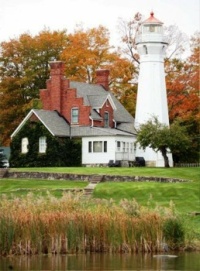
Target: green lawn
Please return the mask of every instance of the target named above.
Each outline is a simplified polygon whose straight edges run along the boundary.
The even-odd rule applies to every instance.
[[[195,182],[181,183],[168,183],[146,182],[129,182],[121,183],[107,182],[105,183],[100,183],[96,188],[94,192],[94,197],[108,199],[112,198],[117,201],[119,201],[122,199],[131,199],[135,198],[141,205],[146,206],[150,204],[153,208],[157,205],[168,207],[171,201],[174,203],[176,208],[181,212],[187,213],[195,211],[200,211],[200,183]]]
[[[61,196],[64,191],[70,189],[83,189],[88,184],[87,182],[71,181],[52,180],[30,179],[7,179],[3,178],[5,179],[0,179],[0,195],[4,194],[9,196],[10,197],[11,195],[16,196],[20,196],[25,195],[30,192],[36,194],[44,195],[48,192],[47,191],[56,196]]]
[[[180,212],[185,212],[200,211],[200,168],[151,168],[112,168],[94,167],[58,168],[25,168],[11,169],[11,171],[35,171],[80,174],[93,174],[116,175],[152,176],[171,177],[188,180],[188,182],[178,183],[141,182],[107,182],[98,184],[93,194],[94,197],[107,199],[111,198],[118,201],[124,198],[129,199],[135,198],[140,204],[145,205],[149,202],[149,198],[152,198],[151,204],[159,204],[163,206],[167,206],[171,200]],[[85,182],[50,180],[44,180],[2,179],[0,182],[0,193],[4,193],[8,194],[11,193],[17,195],[24,194],[31,191],[37,193],[47,191],[54,192],[58,191],[61,195],[62,189],[77,188],[82,188],[88,184]]]

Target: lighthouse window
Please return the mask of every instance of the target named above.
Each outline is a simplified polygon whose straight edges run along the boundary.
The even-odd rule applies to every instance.
[[[155,26],[151,25],[150,28],[150,32],[155,32]]]
[[[143,45],[144,50],[144,54],[148,54],[148,50],[146,45]]]

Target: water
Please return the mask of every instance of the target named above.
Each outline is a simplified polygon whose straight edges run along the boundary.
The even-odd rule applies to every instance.
[[[200,252],[196,253],[192,252],[193,253],[173,253],[178,257],[169,257],[165,255],[163,257],[162,255],[155,257],[155,255],[147,254],[101,254],[95,254],[63,255],[59,255],[51,256],[53,255],[31,256],[22,256],[0,257],[0,270],[3,271],[11,270],[26,271],[30,271],[35,270],[40,271],[75,270],[73,271],[86,270],[125,270],[142,271],[146,270],[150,271],[155,270],[165,270],[172,271],[176,270],[183,271],[200,271]]]

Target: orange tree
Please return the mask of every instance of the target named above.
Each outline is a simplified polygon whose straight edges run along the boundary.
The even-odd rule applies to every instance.
[[[96,79],[96,70],[101,69],[107,69],[110,71],[109,86],[110,90],[120,99],[123,94],[125,90],[130,89],[132,85],[131,82],[135,72],[135,68],[132,62],[122,56],[119,50],[114,49],[114,47],[109,45],[109,33],[107,29],[102,26],[97,27],[99,28],[92,28],[84,31],[78,27],[74,33],[69,35],[67,44],[61,55],[61,59],[66,63],[66,76],[72,80],[81,81],[91,83],[95,83]]]
[[[199,120],[200,122],[199,99],[199,45],[200,39],[198,33],[192,38],[191,55],[187,60],[174,59],[166,61],[166,67],[167,75],[166,79],[169,111],[170,123],[172,123],[177,119],[181,120],[182,125],[186,126],[189,133],[192,139],[191,147],[188,151],[187,156],[178,156],[174,157],[176,161],[197,161],[199,157]]]
[[[38,35],[34,37],[28,34],[22,34],[19,38],[10,40],[10,41],[1,43],[0,68],[0,108],[1,112],[0,117],[1,144],[8,145],[10,140],[10,136],[12,132],[17,126],[30,108],[39,106],[38,98],[39,96],[39,89],[45,87],[45,83],[49,75],[48,61],[59,58],[60,53],[63,49],[67,39],[66,31],[59,31],[61,32],[45,30]]]

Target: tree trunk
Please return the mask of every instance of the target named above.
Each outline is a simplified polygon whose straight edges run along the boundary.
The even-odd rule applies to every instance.
[[[170,167],[169,164],[169,160],[167,155],[167,151],[165,147],[161,149],[161,152],[164,159],[164,163],[165,167],[169,168]]]

